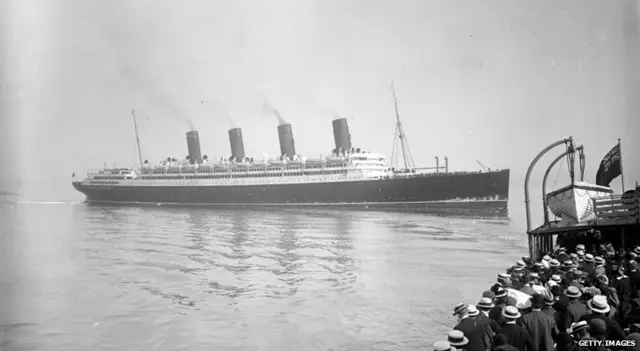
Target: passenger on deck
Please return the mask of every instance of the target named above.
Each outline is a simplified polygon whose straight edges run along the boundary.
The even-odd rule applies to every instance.
[[[516,347],[520,351],[538,351],[537,345],[533,343],[530,333],[525,328],[516,324],[517,319],[521,318],[521,315],[517,308],[513,306],[507,306],[502,313],[506,320],[505,324],[502,328],[499,333],[505,335],[510,344]]]
[[[539,294],[534,294],[531,299],[532,311],[522,316],[520,320],[521,324],[530,334],[534,344],[538,346],[537,351],[553,351],[554,340],[557,333],[556,323],[554,318],[542,312],[542,308],[545,304],[544,297]]]
[[[573,323],[579,321],[581,317],[587,313],[587,307],[582,303],[578,299],[582,294],[578,288],[574,286],[569,286],[565,294],[569,302],[567,306],[567,319],[564,326],[567,328]]]
[[[616,340],[623,340],[625,335],[619,324],[614,320],[606,316],[606,315],[610,310],[606,297],[602,296],[596,296],[587,303],[588,308],[593,312],[591,314],[582,316],[580,320],[589,322],[594,319],[599,319],[605,322],[606,325],[607,339]]]

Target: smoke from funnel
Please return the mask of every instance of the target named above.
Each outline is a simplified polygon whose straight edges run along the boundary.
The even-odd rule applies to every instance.
[[[165,34],[161,32],[167,30],[160,19],[143,15],[142,9],[131,3],[117,4],[110,2],[100,2],[92,6],[78,9],[93,12],[86,17],[94,18],[99,30],[95,42],[103,45],[100,55],[107,55],[106,61],[110,63],[114,69],[115,77],[120,84],[125,83],[126,94],[133,97],[140,96],[145,99],[148,106],[138,107],[142,110],[148,110],[151,106],[156,114],[168,117],[191,130],[195,129],[188,112],[184,108],[184,104],[177,100],[172,93],[165,91],[160,87],[172,84],[167,79],[166,66],[159,66],[157,58],[163,55],[162,48],[153,41],[148,40],[146,33],[150,28],[160,37]]]
[[[270,113],[277,117],[279,125],[287,124],[288,122],[283,118],[282,117],[279,111],[269,105],[269,104],[265,102],[263,106],[263,109],[269,113]]]

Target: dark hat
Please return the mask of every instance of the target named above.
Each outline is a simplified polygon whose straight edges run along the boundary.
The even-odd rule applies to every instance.
[[[484,291],[482,295],[483,298],[489,298],[491,302],[492,301],[495,299],[495,293],[493,291],[489,290],[485,291]]]
[[[602,338],[606,336],[607,334],[606,322],[601,319],[597,318],[593,318],[589,323],[588,331],[591,336],[597,338]]]
[[[508,296],[507,298],[506,305],[509,306],[516,306],[517,304],[517,298],[513,296]]]
[[[477,304],[477,308],[481,310],[489,310],[495,306],[490,298],[486,297],[484,297],[480,299],[480,300]]]
[[[467,345],[469,341],[467,337],[465,337],[463,332],[458,330],[453,330],[448,333],[448,343],[452,346],[462,346]]]
[[[458,314],[464,310],[467,309],[468,306],[467,305],[463,303],[458,303],[454,308],[453,314],[454,316]]]
[[[581,295],[581,293],[579,289],[575,286],[569,286],[565,294],[568,297],[572,299],[576,299],[580,297]]]
[[[531,301],[532,308],[542,308],[545,304],[545,300],[543,295],[537,293],[532,296]]]
[[[514,306],[507,306],[502,310],[502,314],[505,318],[510,319],[517,319],[521,317],[521,315],[517,308]]]

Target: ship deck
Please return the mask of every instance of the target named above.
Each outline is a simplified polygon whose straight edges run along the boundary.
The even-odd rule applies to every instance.
[[[556,235],[560,237],[588,233],[599,232],[609,236],[616,236],[624,241],[624,235],[633,235],[637,236],[640,232],[640,191],[636,190],[633,194],[621,195],[613,195],[602,197],[592,199],[594,207],[594,218],[584,223],[566,226],[561,225],[561,221],[551,221],[540,226],[532,230],[528,233],[529,239],[529,245],[531,249],[531,254],[536,257],[540,256],[553,249],[553,236]]]

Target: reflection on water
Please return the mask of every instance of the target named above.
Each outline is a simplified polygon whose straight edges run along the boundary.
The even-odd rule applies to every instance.
[[[311,350],[320,349],[413,350],[431,343],[433,337],[449,330],[449,307],[465,299],[476,299],[497,271],[521,254],[523,245],[494,238],[505,235],[505,226],[493,223],[399,214],[305,210],[269,211],[265,210],[219,211],[208,209],[131,208],[78,205],[52,206],[22,205],[15,217],[21,220],[11,237],[0,237],[16,249],[3,257],[3,267],[16,267],[14,276],[1,276],[0,287],[4,293],[11,292],[10,306],[0,306],[0,348],[12,349],[87,350],[118,348],[136,350],[210,349],[221,350]]]

